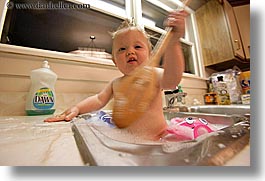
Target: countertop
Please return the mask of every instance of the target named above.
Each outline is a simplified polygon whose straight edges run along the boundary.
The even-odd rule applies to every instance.
[[[0,143],[0,165],[3,166],[83,166],[85,165],[82,159],[75,141],[72,129],[71,130],[72,123],[69,122],[46,123],[42,121],[48,116],[0,116],[0,134],[1,138]],[[242,151],[225,164],[225,166],[250,166],[250,146],[246,146]]]
[[[250,145],[247,145],[240,153],[235,156],[224,165],[226,166],[250,166]]]
[[[7,117],[1,116],[0,119],[0,165],[3,166],[80,166],[84,165],[75,141],[71,127],[71,123],[67,122],[50,123],[46,123],[42,121],[48,116],[17,116]]]

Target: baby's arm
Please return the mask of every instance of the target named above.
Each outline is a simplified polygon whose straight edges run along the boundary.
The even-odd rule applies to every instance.
[[[187,12],[183,11],[175,11],[170,13],[167,20],[166,21],[166,26],[172,27],[172,33],[174,33],[174,38],[171,39],[169,43],[168,47],[165,51],[164,58],[164,66],[163,64],[164,69],[164,73],[162,78],[161,85],[163,89],[174,89],[179,83],[181,81],[182,75],[184,71],[185,63],[181,45],[179,39],[184,36],[185,32],[185,19],[188,14]]]
[[[100,93],[93,96],[89,97],[82,101],[77,104],[76,106],[79,110],[79,114],[81,114],[98,110],[104,107],[109,101],[112,97],[112,83],[109,83]]]
[[[112,97],[113,94],[112,89],[112,82],[110,82],[100,93],[89,97],[80,102],[74,106],[68,109],[64,112],[58,116],[44,120],[46,122],[52,122],[65,121],[69,121],[76,116],[80,114],[86,113],[98,110],[105,106],[109,101]]]

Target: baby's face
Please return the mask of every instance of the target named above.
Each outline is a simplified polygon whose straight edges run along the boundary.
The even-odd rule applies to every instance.
[[[148,45],[148,41],[144,34],[138,30],[134,29],[130,31],[129,29],[119,33],[115,38],[113,44],[113,60],[116,65],[121,72],[125,75],[127,75],[133,70],[144,62],[148,60],[150,55],[150,50]]]

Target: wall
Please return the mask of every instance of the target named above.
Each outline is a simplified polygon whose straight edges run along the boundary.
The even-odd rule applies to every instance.
[[[48,60],[52,70],[58,75],[58,79],[55,88],[57,100],[57,105],[56,114],[75,104],[88,96],[98,93],[109,81],[121,75],[121,74],[110,60],[95,58],[86,58],[75,55],[58,52],[29,48],[0,44],[0,116],[21,115],[25,115],[24,111],[26,99],[30,86],[30,71],[40,67],[44,59]],[[181,84],[184,91],[188,93],[186,100],[188,105],[193,105],[193,99],[196,99],[203,103],[203,95],[206,91],[207,87],[205,80],[188,74],[185,74]],[[111,109],[111,103],[104,108],[107,109]]]

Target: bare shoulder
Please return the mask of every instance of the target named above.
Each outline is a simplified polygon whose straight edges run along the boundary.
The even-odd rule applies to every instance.
[[[164,70],[163,68],[156,67],[154,68],[158,78],[158,80],[161,80],[163,76]]]
[[[111,84],[115,84],[119,83],[124,76],[120,77],[118,77],[113,79],[111,82]]]
[[[155,71],[159,74],[163,74],[164,70],[164,69],[159,67],[155,67]]]
[[[110,82],[110,87],[111,85],[112,89],[116,89],[115,88],[121,81],[124,76],[120,77],[118,77],[114,79]]]

